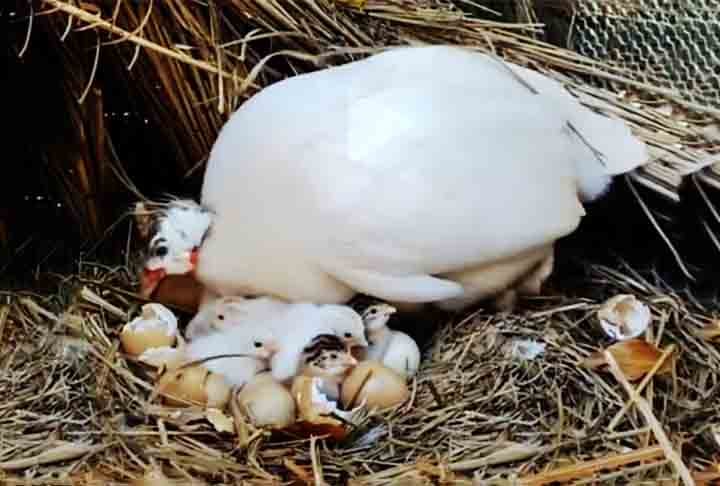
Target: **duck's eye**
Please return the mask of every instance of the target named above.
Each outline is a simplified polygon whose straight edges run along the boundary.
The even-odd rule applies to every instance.
[[[371,309],[369,312],[370,315],[375,315],[377,313],[377,309]]]
[[[338,357],[336,353],[331,353],[330,356],[331,359],[337,359],[337,357]]]
[[[347,338],[351,338],[352,336],[353,335],[349,332],[345,332],[347,333],[344,333],[344,337]]]
[[[163,257],[167,255],[168,253],[168,248],[165,246],[158,246],[154,251],[154,255],[157,257]]]
[[[224,320],[225,318],[223,314],[220,314],[217,316],[219,320]]]
[[[256,348],[260,348],[262,347],[262,343],[258,341],[257,341],[253,343],[254,347]]]

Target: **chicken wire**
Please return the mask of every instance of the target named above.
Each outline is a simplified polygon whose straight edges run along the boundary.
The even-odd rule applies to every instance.
[[[672,90],[680,97],[698,106],[720,108],[720,0],[575,0],[573,24],[569,38],[569,47],[582,55],[626,69],[633,80]]]

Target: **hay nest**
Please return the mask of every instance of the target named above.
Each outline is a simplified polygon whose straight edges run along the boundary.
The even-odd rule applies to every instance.
[[[144,304],[130,290],[127,272],[87,266],[83,275],[62,279],[54,296],[11,295],[0,313],[0,335],[5,352],[0,362],[0,387],[6,397],[0,407],[0,474],[5,485],[146,484],[502,484],[537,485],[573,480],[578,484],[659,484],[680,478],[684,484],[709,484],[720,477],[720,418],[720,347],[699,332],[716,321],[712,311],[690,295],[681,295],[658,279],[602,267],[591,268],[590,277],[557,295],[528,300],[514,314],[475,313],[444,317],[426,348],[421,371],[411,384],[411,399],[389,411],[370,413],[344,443],[336,443],[317,436],[310,439],[274,438],[265,432],[237,422],[229,427],[222,415],[198,407],[168,408],[153,398],[153,381],[147,369],[122,353],[118,337],[121,326]],[[654,344],[671,365],[667,374],[650,369],[643,379],[629,383],[622,368],[582,366],[588,357],[612,344],[598,325],[596,313],[603,300],[619,293],[631,293],[651,307],[653,322],[642,339]],[[517,357],[517,339],[545,346],[537,357]]]

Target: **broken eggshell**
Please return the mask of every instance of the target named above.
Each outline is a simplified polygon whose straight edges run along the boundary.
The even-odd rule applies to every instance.
[[[304,437],[315,435],[327,435],[338,441],[344,439],[351,432],[347,422],[352,422],[352,416],[361,407],[348,411],[340,410],[336,401],[329,400],[322,390],[322,378],[299,375],[293,381],[291,391],[293,397],[297,405],[297,422],[285,430],[289,432]]]
[[[146,350],[137,357],[139,361],[157,368],[176,369],[188,360],[186,354],[181,350],[177,348],[168,346],[164,346],[160,347],[154,347]]]
[[[633,294],[621,294],[608,299],[600,308],[597,313],[598,318],[601,326],[606,335],[615,340],[622,341],[635,338],[644,333],[648,327],[651,321],[651,313],[649,307],[640,301]]]
[[[274,380],[270,372],[264,372],[257,375],[249,382],[242,387],[234,397],[242,413],[255,427],[265,427],[282,428],[294,424],[296,413],[296,405],[293,397],[286,387]]]
[[[368,360],[359,363],[349,374],[342,384],[341,389],[341,400],[345,408],[350,408],[353,404],[363,403],[369,408],[385,409],[398,405],[407,399],[410,394],[405,378],[393,370],[374,360]]]
[[[212,372],[200,365],[193,365],[188,367],[165,371],[160,377],[157,385],[158,391],[168,396],[163,396],[164,401],[168,404],[178,406],[188,406],[187,401],[210,407],[223,409],[230,399],[231,393],[231,388],[220,374]]]
[[[124,325],[120,335],[120,339],[124,349],[129,354],[135,356],[142,355],[147,349],[162,347],[171,347],[176,343],[178,334],[177,319],[171,311],[160,304],[152,303],[143,305],[141,315],[132,320]]]

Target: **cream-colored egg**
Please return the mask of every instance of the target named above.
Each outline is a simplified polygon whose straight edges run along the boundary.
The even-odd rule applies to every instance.
[[[157,368],[176,369],[188,360],[186,354],[178,348],[166,346],[156,347],[147,349],[142,354],[138,356],[138,360],[144,363],[148,364]]]
[[[179,399],[187,400],[198,404],[221,409],[228,403],[231,393],[231,389],[220,374],[210,372],[207,368],[200,365],[196,365],[185,368],[165,371],[158,381],[158,389],[163,393],[171,396],[165,396],[164,400],[171,405],[183,406],[189,404]]]
[[[405,379],[400,374],[376,361],[368,360],[360,363],[354,368],[343,382],[341,392],[341,399],[344,407],[357,406],[364,401],[365,407],[383,409],[395,406],[406,400],[410,393]]]
[[[651,321],[651,313],[649,307],[640,301],[633,294],[619,294],[607,300],[599,309],[597,315],[601,326],[603,330],[610,338],[621,341],[636,338],[645,332]]]
[[[176,343],[178,334],[177,320],[173,313],[162,305],[153,303],[144,305],[140,315],[124,325],[120,337],[124,350],[129,354],[135,356],[141,355],[148,349],[160,347],[171,347]]]
[[[289,390],[284,386],[273,379],[271,373],[259,373],[236,394],[235,398],[240,410],[255,426],[262,427],[284,428],[295,422],[296,414],[296,404]]]

